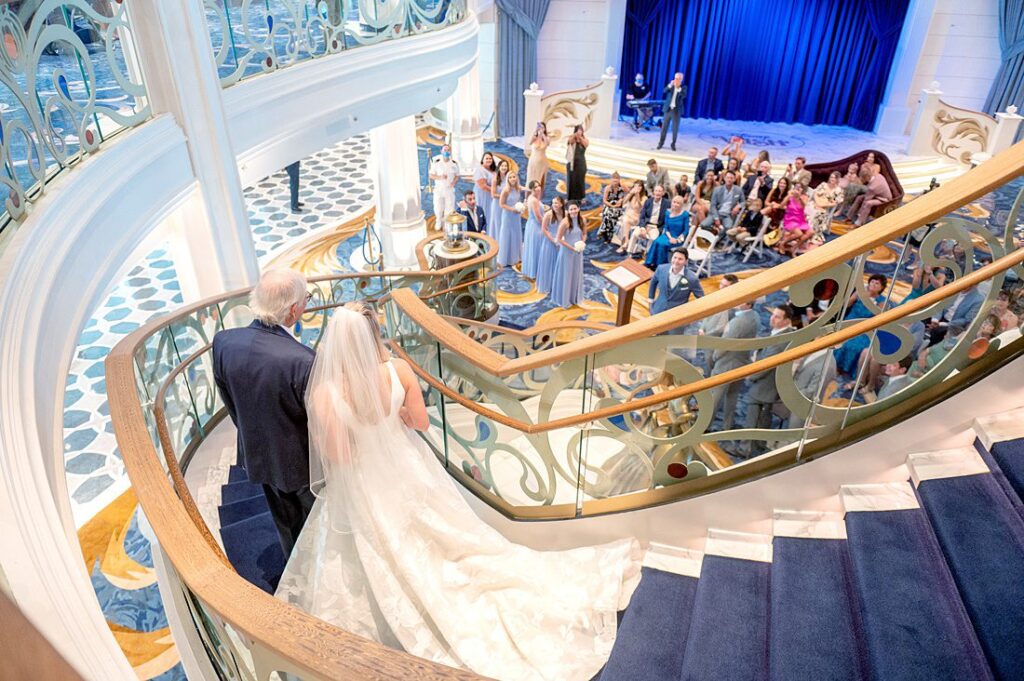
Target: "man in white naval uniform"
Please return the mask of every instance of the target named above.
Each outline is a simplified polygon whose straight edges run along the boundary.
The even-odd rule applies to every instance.
[[[451,150],[449,145],[443,145],[440,156],[432,162],[429,176],[433,183],[433,208],[438,228],[443,229],[445,217],[455,210],[455,188],[459,175],[459,169],[457,164],[451,157]]]

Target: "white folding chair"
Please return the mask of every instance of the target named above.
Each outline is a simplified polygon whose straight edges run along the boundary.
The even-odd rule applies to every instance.
[[[756,252],[759,257],[763,254],[764,244],[764,238],[770,228],[771,222],[770,217],[765,216],[757,233],[746,248],[746,251],[742,262],[746,263],[752,255]]]
[[[710,275],[710,263],[715,245],[719,237],[716,233],[710,230],[702,228],[698,228],[693,233],[689,240],[688,252],[690,262],[696,261],[701,262],[696,272],[697,276],[701,276],[702,270]]]

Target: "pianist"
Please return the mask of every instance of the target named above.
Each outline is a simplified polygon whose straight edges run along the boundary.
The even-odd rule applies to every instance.
[[[633,84],[629,87],[626,96],[627,103],[634,112],[634,119],[633,126],[635,130],[639,130],[641,126],[648,125],[653,115],[653,110],[651,106],[644,106],[643,104],[649,101],[650,88],[645,84],[643,74],[638,73],[635,77]]]

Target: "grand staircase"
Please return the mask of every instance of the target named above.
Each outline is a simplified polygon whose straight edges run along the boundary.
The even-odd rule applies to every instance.
[[[772,536],[710,529],[702,552],[652,544],[640,583],[622,617],[618,637],[600,681],[773,681],[883,679],[887,681],[1024,680],[1024,413],[1023,409],[975,421],[975,446],[907,455],[907,482],[847,485],[838,490],[843,514],[781,509],[774,511]],[[234,465],[222,490],[221,535],[227,555],[240,575],[271,592],[285,564],[261,489],[247,482],[243,470]]]

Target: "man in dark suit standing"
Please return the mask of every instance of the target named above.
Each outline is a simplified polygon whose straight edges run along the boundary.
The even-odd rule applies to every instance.
[[[466,218],[464,229],[467,232],[486,233],[487,223],[485,214],[483,210],[476,202],[476,198],[474,190],[467,190],[464,194],[464,200],[460,202],[456,212]]]
[[[657,149],[663,149],[669,125],[673,125],[671,149],[676,151],[676,144],[680,119],[684,106],[684,102],[687,95],[687,86],[683,84],[683,73],[679,72],[674,74],[674,79],[666,85],[663,91],[663,118],[660,137]]]
[[[295,270],[279,269],[266,272],[250,296],[250,306],[256,319],[247,327],[224,330],[216,334],[213,341],[214,379],[237,432],[237,445],[240,459],[251,482],[261,484],[286,557],[290,554],[313,505],[314,497],[310,490],[309,449],[305,392],[315,353],[296,340],[287,329],[300,320],[309,298],[305,276]]]
[[[746,394],[747,400],[747,409],[744,427],[750,429],[771,429],[774,406],[780,399],[775,378],[775,368],[760,371],[748,377],[749,382]],[[770,336],[775,337],[793,330],[794,310],[790,304],[784,303],[774,308],[769,319]],[[764,442],[748,440],[741,445],[740,458],[746,459],[764,452],[767,448]],[[769,358],[785,350],[786,342],[780,342],[758,349],[753,356],[755,361]]]

